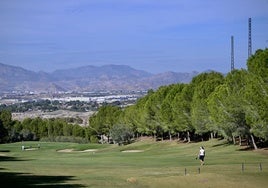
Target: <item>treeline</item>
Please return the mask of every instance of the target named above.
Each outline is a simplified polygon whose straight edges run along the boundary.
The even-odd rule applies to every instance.
[[[56,101],[45,100],[41,100],[42,99],[35,101],[36,100],[20,103],[16,103],[11,105],[1,104],[0,107],[0,111],[3,110],[8,110],[12,112],[20,112],[35,111],[40,110],[46,112],[50,112],[58,110],[67,110],[79,112],[82,112],[91,111],[89,110],[96,111],[100,105],[96,103],[98,102],[92,101],[87,102],[77,101],[69,101],[67,102],[55,100]]]
[[[27,118],[22,121],[12,121],[11,112],[6,110],[0,111],[0,143],[27,140],[34,140],[67,141],[77,141],[77,137],[82,142],[109,142],[122,143],[129,142],[134,138],[142,136],[152,136],[156,139],[171,139],[176,138],[187,142],[205,140],[212,138],[218,137],[227,139],[235,144],[238,142],[240,145],[244,142],[255,147],[259,146],[268,145],[268,49],[264,50],[257,50],[255,54],[250,57],[247,62],[247,70],[244,69],[231,71],[226,75],[216,72],[210,72],[202,73],[193,78],[189,84],[180,83],[161,87],[157,91],[150,90],[146,96],[138,100],[134,105],[123,108],[115,105],[108,105],[100,107],[98,111],[89,120],[89,126],[85,127],[68,123],[63,119],[55,119]]]
[[[51,141],[57,141],[82,142],[87,142],[89,141],[87,129],[77,124],[73,124],[67,123],[65,119],[56,118],[48,119],[42,119],[38,117],[36,118],[26,118],[22,121],[12,120],[12,116],[10,111],[6,110],[2,110],[0,113],[0,143],[12,142],[23,141],[32,141],[36,140]]]
[[[155,137],[157,139],[171,139],[174,137],[188,141],[195,140],[202,140],[217,137],[225,138],[235,143],[242,144],[243,141],[257,148],[258,145],[267,144],[268,138],[268,49],[263,50],[257,50],[255,54],[250,57],[247,62],[247,70],[244,69],[231,71],[226,75],[216,72],[208,72],[200,74],[193,78],[189,84],[175,84],[161,87],[156,91],[150,90],[146,96],[138,100],[136,104],[123,109],[115,106],[105,106],[100,108],[98,112],[91,117],[89,121],[89,125],[91,129],[91,134],[100,135],[105,135],[109,138],[114,130],[118,131],[118,127],[124,128],[123,135],[116,140],[121,141],[129,137],[122,137],[132,133],[137,137],[143,135]]]

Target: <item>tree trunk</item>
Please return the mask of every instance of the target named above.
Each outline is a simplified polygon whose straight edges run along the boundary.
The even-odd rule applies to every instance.
[[[254,139],[254,137],[251,133],[251,137],[252,143],[253,145],[255,150],[257,150],[258,149]]]
[[[103,136],[102,134],[101,136],[101,140],[100,141],[102,145],[104,143],[103,139],[104,141]]]
[[[172,136],[170,130],[169,133],[169,140],[172,141]]]
[[[239,136],[239,146],[243,145],[242,144],[242,139],[240,135]]]
[[[188,130],[187,133],[187,139],[189,144],[191,140],[190,139],[190,134]]]
[[[233,143],[235,146],[236,142],[235,137],[233,135],[232,137]]]
[[[211,133],[210,136],[211,134],[211,139],[215,138],[214,137],[214,135],[212,131]]]
[[[178,131],[177,136],[178,134],[178,140],[180,140],[180,133]]]

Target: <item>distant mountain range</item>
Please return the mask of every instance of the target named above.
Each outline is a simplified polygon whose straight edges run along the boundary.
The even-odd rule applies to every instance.
[[[161,86],[176,83],[186,83],[190,82],[192,78],[198,74],[198,72],[187,73],[167,72],[156,74],[152,74],[141,70],[137,70],[125,65],[107,65],[96,67],[98,66],[87,66],[70,69],[57,70],[51,73],[30,71],[20,67],[12,66],[0,63],[0,92],[24,91],[45,92],[52,92],[79,91],[120,91],[134,91],[141,90],[156,89]]]

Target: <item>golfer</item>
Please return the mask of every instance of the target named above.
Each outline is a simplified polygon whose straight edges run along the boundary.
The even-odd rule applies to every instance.
[[[203,146],[201,146],[199,152],[198,157],[200,161],[201,165],[204,165],[205,151],[205,150]]]

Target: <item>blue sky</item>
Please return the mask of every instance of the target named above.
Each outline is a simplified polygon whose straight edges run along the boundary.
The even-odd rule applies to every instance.
[[[258,49],[265,49],[268,45],[268,0],[132,0],[0,0],[0,62],[5,64],[19,66],[30,70],[51,72],[57,69],[63,69],[89,65],[99,66],[109,64],[126,65],[153,73],[158,73],[167,71],[184,72],[196,71],[201,72],[210,69],[225,73],[230,71],[231,36],[234,35],[235,69],[246,68],[248,35],[248,18],[252,17],[252,42],[253,52]]]

